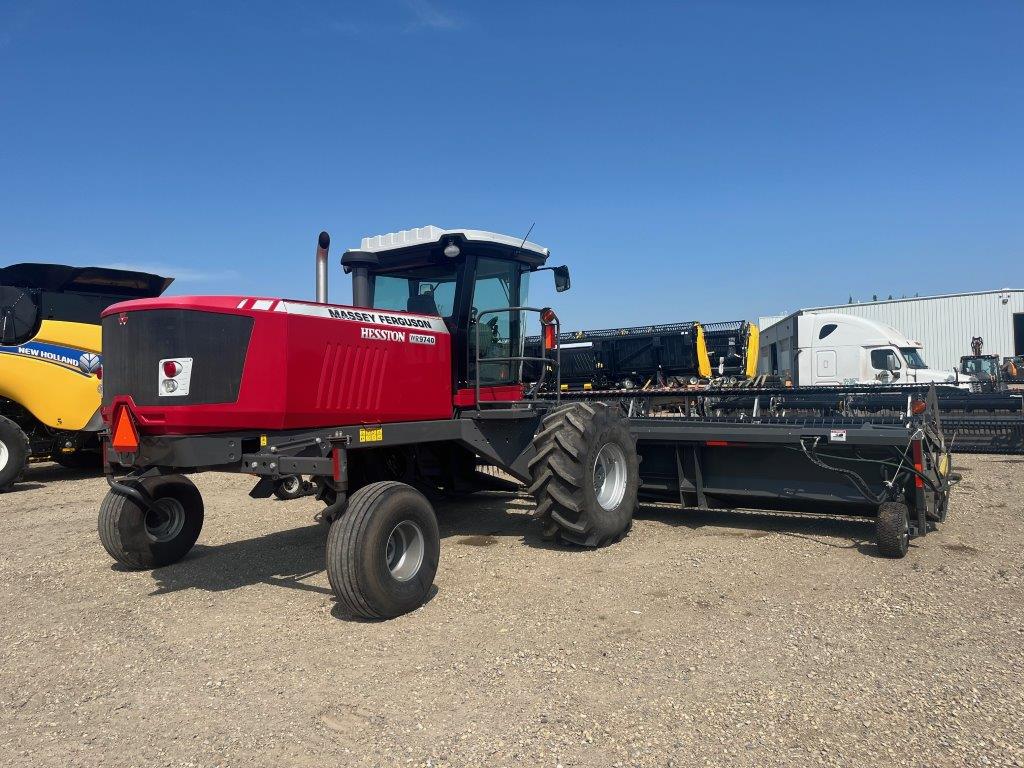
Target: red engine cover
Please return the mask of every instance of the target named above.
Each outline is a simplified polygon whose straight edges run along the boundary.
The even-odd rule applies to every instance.
[[[153,310],[170,310],[251,316],[254,320],[236,401],[227,403],[186,403],[179,397],[154,397],[159,378],[158,365],[148,360],[145,365],[153,368],[151,382],[143,370],[141,383],[104,393],[104,417],[109,420],[114,404],[127,401],[144,433],[176,434],[257,429],[273,430],[441,419],[452,417],[451,342],[443,321],[439,317],[274,299],[235,297],[173,297],[128,301],[108,307],[103,316],[129,325],[136,314]],[[161,339],[161,349],[173,348],[175,355],[189,357],[189,338]],[[191,372],[192,387],[201,377],[223,375],[211,365],[200,365],[199,358]],[[145,350],[119,347],[106,340],[105,357],[141,355]],[[115,322],[104,322],[104,334],[116,334]],[[146,393],[147,404],[139,405],[140,393]]]

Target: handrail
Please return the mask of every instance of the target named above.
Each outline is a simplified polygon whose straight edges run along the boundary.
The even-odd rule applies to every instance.
[[[556,355],[554,362],[544,354],[542,342],[542,356],[509,356],[494,358],[480,358],[480,336],[481,320],[485,315],[518,312],[535,312],[539,314],[551,308],[540,308],[524,306],[515,306],[484,310],[477,313],[476,318],[474,356],[474,382],[475,404],[477,411],[481,411],[481,397],[480,366],[482,361],[488,364],[494,364],[520,362],[541,362],[541,371],[538,381],[533,384],[533,394],[539,391],[547,374],[547,366],[553,362],[555,366],[556,382],[556,402],[560,401],[561,396],[560,375],[560,345],[556,343],[555,349]],[[494,404],[512,405],[526,400],[525,395],[523,400],[509,401],[488,401]],[[556,340],[560,331],[560,319],[555,315],[553,324],[555,328]],[[525,334],[520,332],[521,339],[525,343]],[[521,323],[521,332],[526,323]],[[542,319],[542,338],[544,324]]]

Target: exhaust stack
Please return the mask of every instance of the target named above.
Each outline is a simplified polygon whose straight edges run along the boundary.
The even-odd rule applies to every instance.
[[[330,236],[326,231],[322,231],[319,235],[316,253],[316,302],[323,304],[328,303],[328,254],[330,243]]]

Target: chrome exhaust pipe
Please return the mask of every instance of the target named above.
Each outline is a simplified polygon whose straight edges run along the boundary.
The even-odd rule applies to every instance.
[[[330,243],[330,235],[325,231],[321,231],[318,238],[318,243],[316,253],[316,283],[315,287],[316,295],[316,302],[323,304],[328,303],[328,254]]]

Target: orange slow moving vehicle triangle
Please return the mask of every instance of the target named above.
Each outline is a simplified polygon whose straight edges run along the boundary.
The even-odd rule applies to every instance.
[[[123,405],[118,408],[114,421],[114,427],[112,437],[113,448],[120,453],[128,453],[135,452],[139,446],[139,440],[137,431],[127,408]]]

